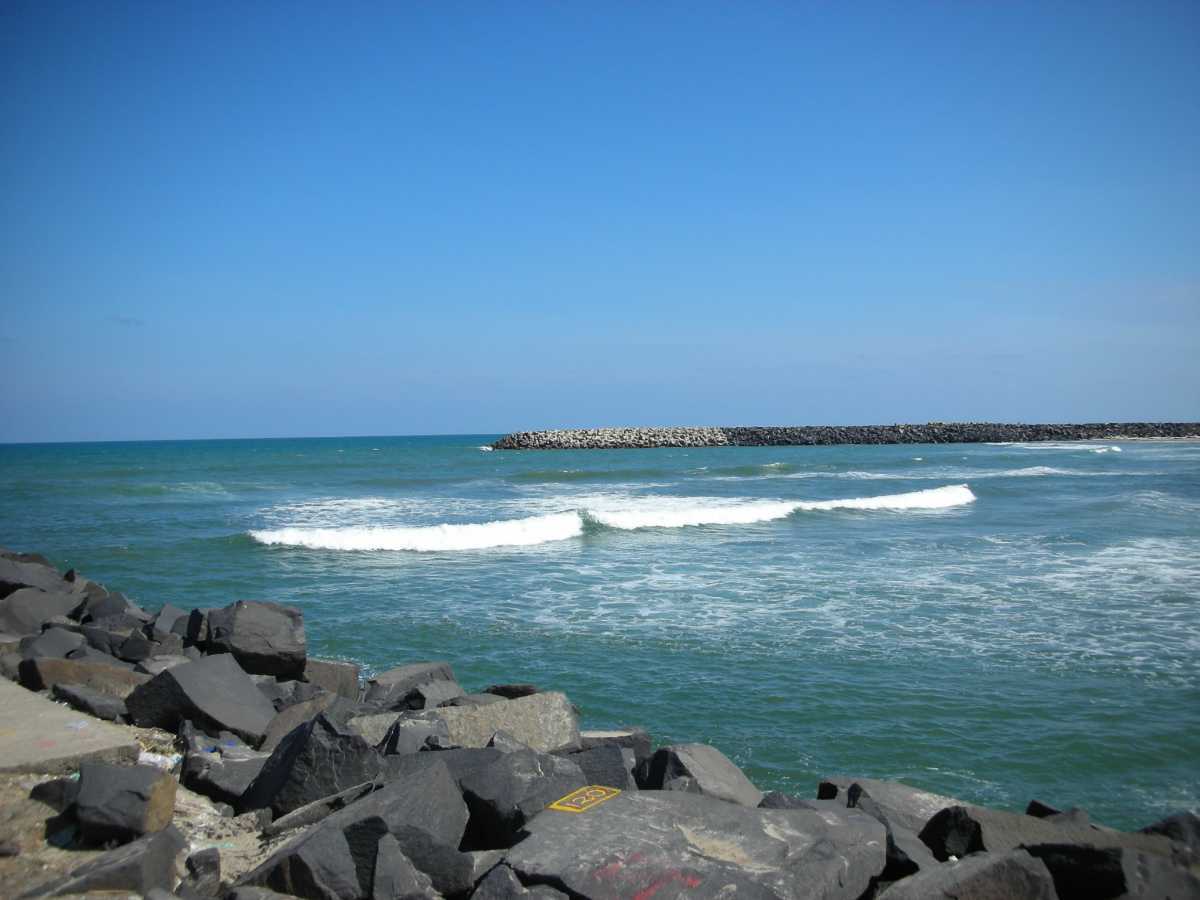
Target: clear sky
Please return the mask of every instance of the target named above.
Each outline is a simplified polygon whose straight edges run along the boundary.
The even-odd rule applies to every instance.
[[[0,441],[470,432],[607,424],[792,424],[956,420],[1200,419],[1200,2],[592,3],[2,2],[0,12]]]

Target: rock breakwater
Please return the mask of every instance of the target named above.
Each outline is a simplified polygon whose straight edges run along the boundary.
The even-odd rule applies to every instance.
[[[545,430],[509,433],[491,445],[495,449],[627,449],[738,446],[798,446],[870,444],[926,444],[1092,440],[1200,438],[1200,423],[1143,422],[1066,424],[956,423],[930,422],[922,424],[855,426],[635,427]]]
[[[163,607],[152,614],[118,592],[49,565],[44,557],[0,550],[0,672],[42,697],[0,684],[5,739],[44,749],[46,690],[73,707],[71,731],[127,729],[131,742],[176,751],[113,756],[107,746],[78,745],[71,756],[0,758],[0,879],[7,896],[34,897],[92,894],[251,900],[297,897],[315,900],[590,900],[742,897],[755,900],[953,898],[1200,897],[1200,816],[1178,813],[1132,833],[1094,825],[1082,809],[1059,810],[1033,800],[1024,813],[991,810],[895,782],[833,777],[819,783],[812,798],[760,791],[730,759],[706,743],[654,745],[644,729],[582,731],[579,712],[564,694],[517,682],[468,692],[445,661],[410,661],[363,681],[354,663],[309,658],[302,613],[288,605],[242,600],[218,609]],[[5,772],[42,773],[31,784]]]

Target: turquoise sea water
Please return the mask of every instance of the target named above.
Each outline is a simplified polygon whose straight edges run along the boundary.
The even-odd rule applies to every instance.
[[[710,741],[738,761],[760,786],[812,794],[819,776],[844,773],[902,780],[977,802],[1019,809],[1031,798],[1087,808],[1100,821],[1131,828],[1200,801],[1200,444],[1163,442],[612,451],[487,452],[479,448],[495,436],[0,445],[0,545],[37,550],[147,605],[219,606],[236,599],[271,599],[302,607],[313,654],[355,659],[374,671],[417,659],[448,658],[468,690],[497,681],[529,681],[567,691],[591,727],[642,723],[661,741]]]

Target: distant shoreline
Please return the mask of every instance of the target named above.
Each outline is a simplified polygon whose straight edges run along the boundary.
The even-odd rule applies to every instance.
[[[934,423],[851,426],[774,426],[598,428],[513,432],[492,443],[492,449],[635,449],[737,446],[798,446],[987,443],[1109,440],[1177,440],[1200,439],[1200,422],[1148,422],[1055,424],[969,423]]]

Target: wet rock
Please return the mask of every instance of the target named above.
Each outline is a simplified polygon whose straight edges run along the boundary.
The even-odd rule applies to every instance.
[[[360,690],[359,684],[360,668],[357,664],[346,661],[308,658],[304,672],[304,680],[351,701],[358,702]]]
[[[1009,898],[1016,900],[1059,900],[1051,874],[1044,864],[1021,849],[1001,854],[986,853],[974,855],[956,862],[933,866],[890,886],[879,895],[880,900],[986,900]]]
[[[406,696],[415,688],[421,685],[436,681],[456,682],[449,662],[442,661],[412,663],[383,672],[368,681],[364,697],[364,704],[382,711],[407,708],[404,704]]]
[[[241,799],[239,807],[244,810],[269,807],[275,816],[282,816],[312,802],[376,778],[382,769],[381,757],[362,737],[320,713],[316,718],[289,733],[272,752],[262,770]]]
[[[211,611],[208,615],[207,647],[210,653],[231,653],[245,671],[300,679],[305,670],[306,642],[302,613],[295,608],[265,601],[238,601],[229,606]]]
[[[1169,858],[1172,853],[1171,842],[1163,836],[1102,830],[1068,823],[1056,823],[1030,816],[978,807],[955,806],[939,811],[918,835],[940,862],[952,856],[960,858],[974,852],[1000,852],[1042,844],[1081,844],[1099,847],[1124,847]]]
[[[525,826],[530,835],[506,853],[505,861],[524,883],[552,884],[572,894],[602,900],[654,893],[664,896],[764,898],[859,898],[885,866],[884,826],[859,811],[845,810],[840,814],[802,810],[760,810],[688,793],[624,793],[580,814],[545,810]]]
[[[101,719],[109,721],[121,721],[127,714],[125,702],[121,699],[82,685],[55,684],[51,692],[54,699],[64,702],[76,709]]]
[[[48,592],[35,587],[25,587],[17,589],[0,600],[0,631],[13,635],[35,635],[41,632],[43,623],[57,616],[69,616],[80,602],[81,598],[77,595],[63,592]]]
[[[582,769],[587,784],[608,786],[624,790],[636,789],[636,784],[622,748],[614,744],[605,744],[570,754],[567,759]]]
[[[21,661],[19,671],[21,684],[31,690],[51,689],[56,684],[80,685],[119,698],[127,698],[136,688],[149,682],[150,677],[123,667],[85,660],[39,658]]]
[[[172,825],[95,858],[73,870],[70,875],[40,886],[19,896],[23,897],[61,896],[106,891],[123,891],[144,895],[155,889],[170,891],[174,886],[176,878],[176,859],[187,844],[181,833]]]
[[[512,847],[527,821],[551,803],[588,784],[582,769],[569,759],[527,750],[501,754],[492,764],[462,778],[459,783],[470,813],[470,818],[463,843],[464,848],[474,850]]]
[[[1040,860],[1051,873],[1059,900],[1105,900],[1109,898],[1138,898],[1142,900],[1171,900],[1200,897],[1200,880],[1185,866],[1179,865],[1164,857],[1115,846],[1099,847],[1086,844],[1038,844],[1026,848],[1030,854]]]
[[[126,699],[130,717],[136,725],[160,727],[174,732],[182,720],[191,721],[204,730],[214,733],[223,729],[235,733],[254,746],[261,742],[274,715],[274,708],[260,693],[231,655],[220,654],[164,670],[133,691]]]
[[[546,692],[480,707],[444,707],[427,712],[445,721],[452,744],[464,747],[485,747],[495,733],[502,730],[534,749],[543,752],[550,752],[579,749],[578,715],[563,693]]]
[[[24,659],[44,658],[66,658],[67,654],[85,644],[85,636],[60,628],[49,628],[40,635],[27,637],[20,641],[20,653]]]
[[[85,763],[80,766],[79,788],[74,808],[81,835],[85,842],[96,846],[114,841],[123,843],[170,826],[174,813],[176,781],[170,774],[152,766],[119,766],[103,763]]]
[[[676,779],[689,778],[691,791],[750,807],[757,807],[764,796],[735,765],[716,748],[703,744],[680,744],[659,749],[639,771],[643,776],[638,779],[639,786],[645,789],[662,790]]]

